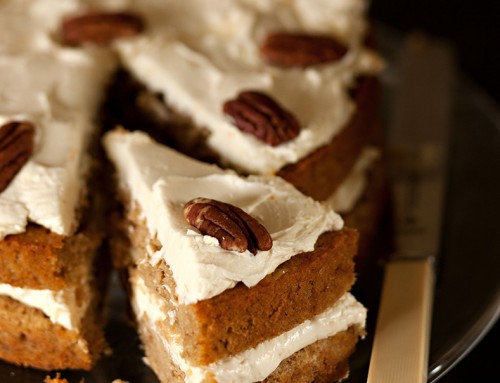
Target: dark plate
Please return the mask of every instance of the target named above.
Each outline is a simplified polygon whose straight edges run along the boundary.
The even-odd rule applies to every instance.
[[[467,81],[462,75],[454,84],[453,125],[442,253],[439,260],[430,351],[429,382],[435,382],[464,357],[490,329],[500,315],[500,119],[498,109],[482,92]],[[114,351],[113,355],[103,358],[92,372],[64,372],[63,376],[72,382],[79,382],[84,376],[86,383],[109,383],[114,379],[119,378],[135,383],[156,383],[157,379],[143,362],[138,339],[134,331],[125,318],[123,297],[114,280],[111,297],[110,308],[111,317],[107,330],[108,339]],[[374,261],[370,274],[360,273],[355,293],[369,308],[369,335],[361,344],[351,360],[351,376],[346,382],[352,383],[365,382],[367,372],[380,283],[381,269]],[[41,383],[48,373],[18,367],[0,361],[0,383]],[[380,48],[388,62],[393,62],[401,45],[401,37],[379,26]],[[385,116],[391,107],[391,90],[397,85],[397,67],[392,66],[383,76],[384,94],[383,107]]]
[[[496,104],[480,89],[473,84],[462,74],[457,74],[453,85],[452,120],[452,129],[441,252],[437,266],[437,278],[434,302],[430,349],[428,382],[436,382],[466,356],[493,326],[500,316],[500,226],[498,219],[500,215],[500,113]],[[391,65],[382,77],[384,92],[382,115],[389,117],[392,101],[391,95],[398,82],[397,56],[403,43],[403,37],[379,25],[376,31],[380,37],[380,49]],[[369,335],[366,343],[360,345],[359,352],[354,356],[352,374],[347,381],[351,383],[366,382],[370,349],[372,339]],[[357,283],[358,296],[371,298],[373,288],[379,289],[378,280],[371,275],[360,274]],[[372,310],[368,325],[373,334],[376,301],[368,299],[367,303]]]

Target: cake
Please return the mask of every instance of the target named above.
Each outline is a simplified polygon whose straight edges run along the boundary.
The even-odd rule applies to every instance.
[[[3,1],[0,7],[0,357],[15,364],[49,370],[71,368],[89,370],[107,346],[103,333],[103,294],[110,262],[99,255],[104,223],[98,207],[101,194],[96,179],[96,166],[99,125],[97,119],[107,84],[117,62],[109,51],[69,49],[54,39],[53,31],[58,28],[61,16],[72,9],[70,2],[37,2]]]
[[[193,0],[180,3],[148,0],[129,6],[143,17],[147,26],[145,32],[136,38],[121,41],[115,46],[123,67],[111,89],[112,99],[109,103],[110,125],[121,125],[129,129],[143,129],[155,138],[193,157],[234,169],[243,174],[276,174],[291,183],[302,192],[320,201],[329,201],[342,183],[357,184],[342,194],[345,200],[339,210],[356,228],[359,223],[367,231],[361,235],[362,258],[364,258],[376,228],[366,223],[377,223],[385,198],[383,154],[380,149],[382,137],[378,116],[378,87],[377,76],[384,64],[377,54],[365,15],[366,2],[362,0],[310,1],[219,1],[215,4]],[[280,131],[279,122],[294,120],[291,137],[284,135],[279,139],[268,133]],[[358,201],[368,194],[370,198],[359,211],[354,211]]]
[[[236,172],[240,176],[281,178],[305,195],[337,209],[352,227],[359,228],[361,257],[368,258],[385,200],[385,187],[380,125],[377,116],[377,76],[383,64],[374,50],[365,19],[363,1],[221,1],[210,3],[195,0],[180,2],[147,1],[132,5],[132,9],[143,17],[147,28],[140,36],[118,42],[115,47],[123,67],[111,90],[110,109],[115,118],[113,122],[131,130],[145,130],[157,140],[193,157]],[[226,191],[226,185],[197,187],[198,195],[191,195],[183,184],[172,180],[169,172],[177,173],[176,166],[184,160],[160,154],[146,137],[114,132],[107,136],[105,146],[118,174],[119,195],[125,208],[115,223],[114,259],[117,266],[128,270],[132,304],[149,364],[162,381],[337,381],[348,375],[348,358],[363,331],[364,319],[337,332],[335,322],[327,325],[332,332],[286,351],[264,352],[265,346],[275,347],[296,338],[304,325],[346,304],[359,314],[364,310],[352,301],[345,303],[355,277],[352,259],[358,248],[358,233],[347,227],[341,230],[328,230],[318,237],[313,249],[290,252],[290,258],[251,284],[241,280],[226,290],[192,300],[182,300],[182,285],[172,258],[179,257],[189,265],[186,249],[171,249],[168,244],[175,240],[164,238],[144,205],[158,202],[157,197],[137,194],[141,177],[147,177],[152,189],[165,181],[165,195],[175,189],[183,199],[162,202],[171,209],[178,209],[191,198],[203,197],[217,190]],[[148,162],[139,152],[142,145],[152,158]],[[278,213],[263,224],[272,227]],[[346,255],[349,261],[341,266],[337,262]],[[157,174],[155,160],[163,172],[161,177]],[[232,201],[225,193],[219,201]],[[276,311],[280,319],[269,320]],[[159,260],[157,253],[170,254]],[[191,232],[182,225],[185,237]],[[305,283],[294,292],[299,280]]]
[[[108,226],[111,230],[110,245],[114,266],[124,275],[148,362],[162,381],[336,381],[348,376],[348,360],[364,331],[366,310],[349,292],[356,278],[353,258],[359,251],[358,264],[369,256],[386,198],[381,133],[377,117],[377,77],[383,63],[375,51],[365,16],[365,0],[234,0],[204,1],[123,0],[7,1],[0,4],[0,204],[0,357],[17,364],[44,369],[91,369],[105,345],[102,328],[103,294],[107,273],[106,258],[98,254]],[[110,172],[97,144],[101,125],[112,130],[103,141],[116,175],[115,195],[103,203],[114,212],[103,218],[102,195],[111,190]],[[200,211],[205,211],[237,221],[237,236],[228,242]],[[148,132],[130,133],[115,126]],[[281,223],[291,229],[281,234]]]
[[[365,47],[366,25],[363,10],[365,1],[265,1],[257,2],[235,1],[220,1],[215,4],[193,0],[180,3],[149,0],[136,4],[134,10],[144,17],[148,29],[136,38],[119,42],[116,47],[122,63],[128,72],[150,92],[158,95],[165,105],[166,130],[195,130],[205,135],[205,145],[218,159],[221,164],[249,174],[278,174],[290,181],[303,192],[317,199],[326,199],[350,170],[364,147],[370,143],[375,129],[375,75],[381,70],[381,61],[372,49]],[[276,116],[285,110],[297,124],[295,135],[273,142],[268,133],[276,130],[262,116],[265,112],[256,112],[263,99],[241,100],[240,93],[262,93],[274,103],[269,109]],[[303,45],[312,47],[310,54],[318,62],[300,62]],[[241,126],[241,115],[256,126],[250,128]],[[335,179],[319,185],[319,175]],[[337,45],[333,48],[321,46],[323,40]],[[323,52],[333,51],[339,54],[329,57]],[[278,62],[274,56],[283,57],[283,62]],[[174,142],[182,146],[180,138]],[[176,127],[177,121],[185,123]]]
[[[355,279],[353,258],[356,253],[358,236],[355,230],[344,227],[341,217],[330,208],[304,195],[287,182],[276,176],[243,176],[184,156],[154,141],[144,133],[118,130],[105,134],[104,147],[117,172],[118,194],[124,206],[121,222],[114,225],[122,230],[115,235],[115,255],[129,274],[131,300],[149,364],[163,382],[298,381],[333,381],[346,377],[348,369],[348,358],[353,351],[358,338],[363,335],[366,310],[349,292]],[[270,248],[267,236],[249,223],[248,246],[224,245],[225,238],[233,238],[220,232],[234,233],[224,219],[235,215],[248,214],[263,226],[273,240]],[[205,230],[199,219],[219,225],[215,231]]]

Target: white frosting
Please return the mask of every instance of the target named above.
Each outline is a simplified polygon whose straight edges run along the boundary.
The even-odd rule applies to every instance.
[[[245,351],[231,358],[211,364],[206,368],[191,368],[192,375],[187,380],[191,382],[201,382],[207,373],[213,373],[218,383],[244,382],[254,382],[263,380],[277,368],[280,362],[305,347],[321,339],[327,338],[347,329],[353,325],[364,327],[366,316],[366,309],[349,293],[347,293],[337,301],[335,305],[319,315],[272,339],[259,344],[256,348]]]
[[[4,191],[0,193],[0,240],[7,235],[23,232],[28,221],[35,222],[58,234],[69,235],[76,228],[75,211],[84,190],[88,161],[85,154],[90,136],[95,129],[95,115],[102,99],[104,87],[115,64],[111,53],[100,50],[62,48],[53,38],[62,16],[76,9],[77,1],[16,1],[4,1],[0,6],[0,125],[13,120],[28,120],[36,126],[34,154]]]
[[[326,231],[342,229],[343,221],[334,211],[298,192],[294,187],[278,177],[266,176],[253,176],[243,178],[230,171],[226,171],[188,158],[168,148],[156,143],[142,132],[128,133],[118,131],[109,133],[104,137],[104,145],[109,157],[116,167],[123,189],[129,192],[132,200],[139,205],[152,238],[158,238],[163,248],[150,254],[153,265],[162,258],[169,265],[176,283],[176,293],[181,303],[191,303],[212,297],[232,287],[240,281],[249,286],[255,285],[278,266],[296,254],[313,250],[318,236]],[[248,251],[241,253],[223,250],[215,238],[202,235],[188,224],[183,215],[183,206],[190,200],[199,196],[227,202],[239,207],[256,218],[267,228],[273,239],[273,248],[268,251],[258,251],[255,256]]]
[[[123,62],[130,71],[152,90],[162,93],[171,105],[194,120],[196,124],[209,129],[208,145],[230,164],[250,173],[271,174],[288,163],[293,163],[331,140],[349,120],[355,107],[348,94],[348,88],[358,74],[378,71],[382,64],[376,55],[360,46],[365,26],[364,16],[365,0],[317,0],[313,2],[304,0],[281,1],[271,0],[250,1],[242,0],[221,0],[210,2],[204,0],[176,1],[145,0],[133,5],[147,18],[148,31],[138,38],[120,42],[117,46]],[[302,125],[302,131],[297,138],[276,147],[272,147],[237,129],[222,111],[222,103],[235,97],[240,91],[250,89],[264,91],[293,113]],[[339,62],[302,69],[281,69],[266,64],[259,56],[259,44],[268,32],[277,30],[303,31],[335,35],[349,46],[349,53]]]
[[[52,322],[73,331],[79,331],[82,318],[90,302],[88,288],[84,288],[85,294],[81,291],[77,292],[77,287],[73,287],[61,290],[54,290],[42,289],[40,290],[15,287],[8,284],[0,284],[0,295],[5,295],[22,303],[40,310],[49,317]]]
[[[155,295],[150,293],[147,288],[143,279],[139,276],[135,276],[134,278],[131,278],[131,283],[133,291],[132,294],[132,302],[135,310],[138,317],[142,317],[146,313],[149,319],[154,323],[160,321],[164,321],[167,319],[168,315],[162,300]]]
[[[2,0],[0,3],[0,55],[7,52],[13,54],[36,50],[48,50],[59,44],[55,40],[61,18],[66,14],[74,13],[78,7],[79,0]]]
[[[354,325],[364,328],[366,317],[366,310],[350,293],[346,293],[331,307],[319,315],[276,337],[266,341],[253,348],[231,357],[203,367],[198,367],[191,365],[182,356],[182,347],[174,335],[166,339],[163,332],[159,332],[159,322],[165,320],[164,306],[159,298],[147,291],[143,281],[136,277],[133,281],[133,293],[132,302],[136,315],[140,318],[145,316],[149,323],[150,328],[162,341],[173,362],[185,373],[185,381],[191,383],[203,382],[206,377],[213,377],[218,383],[247,382],[254,382],[263,380],[275,370],[282,361],[303,348],[317,341],[334,335]]]
[[[380,151],[374,147],[366,147],[362,152],[349,174],[342,182],[331,197],[326,201],[337,213],[348,213],[354,208],[357,202],[361,197],[366,188],[368,177],[367,173],[373,164],[380,156]]]

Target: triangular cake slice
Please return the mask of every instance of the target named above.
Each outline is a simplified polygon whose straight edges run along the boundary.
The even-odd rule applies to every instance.
[[[357,249],[357,232],[343,226],[343,221],[333,210],[299,192],[290,184],[276,176],[240,176],[234,172],[196,161],[155,142],[144,133],[115,130],[104,136],[105,150],[116,169],[117,191],[123,205],[122,217],[115,221],[114,251],[115,261],[124,270],[128,270],[132,303],[148,360],[162,382],[334,381],[345,377],[348,372],[348,357],[353,352],[358,336],[363,335],[366,311],[349,292],[355,278],[353,258]],[[242,236],[248,240],[247,246],[230,245],[242,235],[236,233],[228,240],[228,233],[234,233],[225,219],[236,222],[235,214],[246,222],[249,214],[272,239],[271,248],[264,233],[250,224],[245,224],[250,233]]]

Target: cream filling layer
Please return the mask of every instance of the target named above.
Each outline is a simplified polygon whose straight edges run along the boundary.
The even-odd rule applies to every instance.
[[[328,204],[338,213],[343,214],[351,212],[366,189],[368,180],[368,171],[379,158],[380,156],[380,150],[374,147],[365,147],[348,176],[344,179],[335,192],[326,202]]]
[[[150,328],[163,342],[165,349],[171,357],[173,362],[185,373],[185,382],[196,383],[204,382],[207,377],[215,378],[218,383],[245,382],[254,382],[263,380],[273,372],[283,360],[305,347],[319,340],[330,337],[354,325],[364,329],[366,318],[366,309],[349,293],[344,294],[334,305],[319,315],[272,339],[266,341],[233,357],[216,362],[204,367],[191,366],[182,356],[182,346],[176,341],[175,337],[168,339],[163,337],[158,329],[158,322],[166,320],[167,316],[163,309],[161,300],[149,293],[141,279],[137,278],[133,283],[133,291],[132,304],[138,318],[145,317],[149,324]]]
[[[0,284],[0,295],[5,295],[26,305],[40,310],[49,317],[53,323],[58,324],[67,329],[79,332],[81,325],[81,321],[90,303],[90,293],[88,288],[80,287],[83,291],[78,291],[78,287],[71,287],[63,290],[31,289],[16,287],[6,284]]]
[[[172,1],[147,0],[131,6],[146,17],[148,28],[147,32],[137,38],[118,43],[117,48],[122,61],[129,71],[151,90],[162,94],[170,105],[193,120],[196,125],[211,131],[206,143],[226,162],[249,173],[273,174],[286,164],[295,162],[331,140],[351,118],[355,108],[348,91],[358,75],[378,73],[382,67],[381,60],[374,53],[362,47],[365,25],[364,10],[367,2],[363,0],[303,0],[275,1],[219,0],[215,2],[196,0],[178,2]],[[242,90],[258,90],[266,93],[295,115],[302,126],[301,132],[297,138],[274,148],[239,130],[222,111],[224,102],[233,98]],[[259,44],[272,31],[288,31],[335,35],[349,46],[349,52],[338,62],[306,68],[279,68],[269,65],[259,56]]]
[[[271,176],[257,176],[241,177],[231,171],[224,171],[219,168],[193,160],[151,140],[146,134],[139,132],[129,133],[122,131],[113,131],[104,136],[104,146],[117,171],[122,190],[130,194],[131,200],[140,207],[151,237],[159,240],[161,246],[160,250],[150,249],[150,261],[154,265],[162,258],[172,271],[176,286],[176,294],[180,302],[186,304],[210,298],[234,286],[240,281],[249,287],[255,285],[278,266],[296,254],[313,250],[318,237],[326,231],[339,230],[343,227],[343,220],[332,210],[297,191],[293,186],[280,178]],[[258,251],[255,256],[248,251],[241,253],[222,249],[214,237],[205,236],[189,225],[183,215],[183,207],[190,200],[197,197],[211,198],[238,206],[261,222],[269,232],[273,240],[273,248],[268,251]]]

